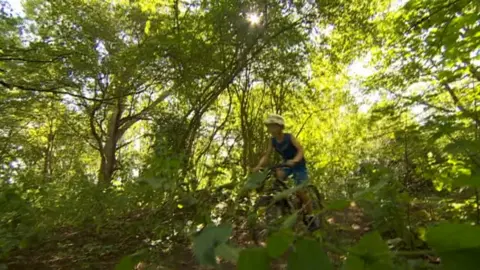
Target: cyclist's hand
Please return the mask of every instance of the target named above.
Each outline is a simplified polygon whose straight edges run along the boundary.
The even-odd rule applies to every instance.
[[[293,167],[295,165],[295,161],[291,160],[287,160],[289,161],[286,161],[285,165],[290,166],[288,167]]]

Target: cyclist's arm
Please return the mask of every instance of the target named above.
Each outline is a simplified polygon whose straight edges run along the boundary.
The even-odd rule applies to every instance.
[[[266,151],[260,160],[257,166],[255,167],[260,168],[261,168],[265,166],[269,161],[272,151],[272,145],[271,140],[268,144],[267,150]]]
[[[297,148],[297,152],[296,156],[291,160],[296,163],[301,161],[303,159],[304,155],[304,151],[302,146],[295,137],[291,136],[291,141],[293,145]]]

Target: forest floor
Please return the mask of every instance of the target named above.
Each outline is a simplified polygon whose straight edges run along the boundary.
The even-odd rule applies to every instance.
[[[93,226],[80,231],[73,228],[65,228],[56,231],[47,237],[48,241],[42,241],[23,249],[13,251],[5,263],[11,270],[24,269],[114,269],[116,264],[125,256],[145,247],[144,238],[131,233],[131,228],[123,227],[121,223],[99,230]],[[326,237],[342,244],[351,244],[359,240],[363,234],[369,230],[370,221],[364,215],[360,208],[353,205],[342,211],[328,213],[326,217],[330,235]],[[159,250],[154,259],[147,260],[155,263],[146,263],[142,262],[137,265],[136,269],[180,270],[187,269],[203,270],[208,268],[199,266],[192,252],[190,239],[172,239],[169,251]],[[243,247],[252,246],[253,244],[246,229],[237,227],[234,231],[231,241],[238,246]],[[286,269],[286,256],[273,264],[272,269]],[[220,269],[236,269],[233,265],[226,263],[221,263]],[[333,260],[340,263],[343,259],[330,253]]]

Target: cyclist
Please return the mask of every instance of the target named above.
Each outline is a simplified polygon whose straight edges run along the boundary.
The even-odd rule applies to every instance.
[[[287,167],[277,168],[275,173],[277,178],[283,180],[292,175],[296,186],[305,183],[308,179],[308,175],[303,148],[296,138],[291,133],[284,133],[284,128],[285,126],[283,116],[273,114],[268,116],[264,123],[267,127],[269,132],[272,136],[265,154],[261,158],[257,166],[253,170],[254,172],[262,169],[268,162],[273,149],[282,156]],[[316,230],[319,226],[319,221],[312,215],[313,209],[307,192],[302,189],[296,195],[304,206],[307,216],[307,224],[310,224],[310,230]]]

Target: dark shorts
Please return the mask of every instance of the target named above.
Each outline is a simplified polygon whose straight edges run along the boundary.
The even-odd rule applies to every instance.
[[[296,167],[292,168],[282,168],[282,169],[287,177],[291,175],[294,181],[295,185],[299,185],[305,183],[308,179],[308,172],[306,167]]]

